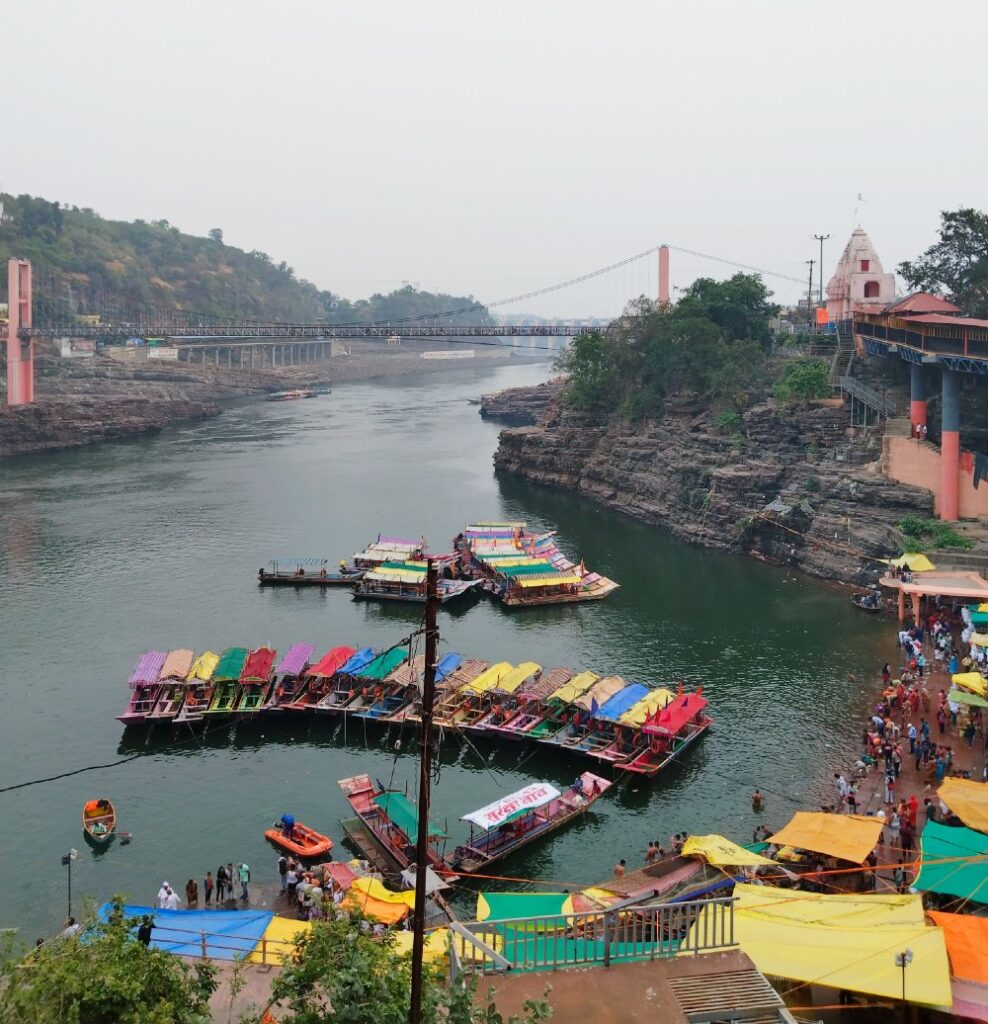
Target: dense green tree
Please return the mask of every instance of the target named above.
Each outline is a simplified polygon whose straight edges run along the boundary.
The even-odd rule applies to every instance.
[[[971,316],[988,317],[988,214],[972,208],[954,210],[941,213],[940,239],[915,260],[901,263],[897,269],[911,288],[945,294]]]
[[[688,287],[677,304],[680,315],[703,316],[717,324],[723,331],[726,341],[749,339],[757,341],[767,347],[772,339],[769,321],[779,313],[779,306],[769,301],[770,294],[760,276],[738,273],[723,282],[707,278],[699,278]]]
[[[18,955],[8,944],[0,963],[0,1020],[6,1024],[205,1024],[209,1019],[208,999],[215,987],[214,968],[203,962],[190,966],[176,956],[146,947],[135,938],[133,923],[125,921],[116,900],[117,913],[111,913],[109,923],[90,922],[80,935],[54,938],[26,955]]]

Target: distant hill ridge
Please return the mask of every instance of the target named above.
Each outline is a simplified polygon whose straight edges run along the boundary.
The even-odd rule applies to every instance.
[[[38,322],[94,313],[135,320],[139,311],[147,308],[253,319],[339,323],[432,315],[476,304],[472,297],[421,292],[409,287],[353,302],[296,277],[291,266],[257,250],[249,252],[224,244],[221,229],[213,229],[206,238],[184,234],[164,220],[124,222],[104,219],[93,211],[25,195],[0,194],[0,261],[13,256],[32,260],[35,272],[35,317]],[[456,323],[491,323],[484,308],[456,317]],[[5,292],[6,274],[0,274],[0,286]]]

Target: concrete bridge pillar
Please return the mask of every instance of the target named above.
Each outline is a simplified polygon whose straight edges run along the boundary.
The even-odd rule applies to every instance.
[[[927,408],[926,385],[923,365],[912,363],[910,367],[910,386],[911,390],[910,415],[912,430],[912,436],[922,436],[922,429],[927,423]]]
[[[8,259],[8,334],[6,347],[7,369],[7,406],[12,407],[34,402],[34,350],[33,339],[20,337],[21,330],[31,329],[32,323],[32,272],[30,260]]]
[[[959,436],[959,373],[945,368],[942,371],[942,390],[939,516],[942,521],[957,521],[959,513],[959,457],[960,453]]]
[[[220,364],[220,349],[217,347],[214,351],[215,365],[218,367]]]
[[[667,245],[663,245],[659,247],[658,256],[658,300],[659,304],[664,306],[669,304],[670,296],[669,255],[669,249]]]

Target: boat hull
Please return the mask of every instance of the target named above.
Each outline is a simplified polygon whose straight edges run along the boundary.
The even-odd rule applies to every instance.
[[[677,747],[670,751],[664,751],[657,755],[653,755],[649,749],[645,751],[632,761],[616,765],[619,770],[648,777],[654,777],[670,764],[678,760],[708,732],[712,724],[711,720],[707,719],[683,742]]]
[[[98,801],[90,801],[84,806],[82,814],[82,825],[85,837],[87,841],[98,847],[106,846],[114,836],[116,824],[116,812],[112,802],[104,799],[105,808],[98,807]],[[99,831],[100,825],[106,831]]]
[[[304,859],[323,857],[333,849],[333,842],[329,837],[297,822],[294,827],[293,836],[290,840],[284,833],[281,827],[276,825],[265,831],[264,835],[267,840],[282,849]]]

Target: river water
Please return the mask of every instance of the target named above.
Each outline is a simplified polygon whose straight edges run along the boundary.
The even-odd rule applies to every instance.
[[[486,659],[588,668],[641,681],[702,683],[712,702],[715,730],[659,782],[623,784],[567,831],[501,864],[502,874],[570,886],[606,878],[619,856],[638,864],[649,838],[667,842],[673,831],[719,832],[747,842],[754,825],[748,797],[756,784],[768,793],[767,822],[782,825],[799,801],[812,802],[854,739],[861,687],[848,674],[871,678],[882,642],[882,628],[851,607],[846,597],[748,560],[698,550],[571,495],[492,475],[498,426],[482,422],[467,397],[547,377],[546,365],[513,365],[411,379],[345,385],[319,401],[237,404],[219,418],[146,438],[0,463],[0,786],[142,755],[129,763],[3,794],[0,804],[0,924],[43,934],[64,918],[66,877],[59,857],[75,846],[74,891],[101,899],[120,891],[139,902],[151,901],[163,878],[178,887],[229,860],[251,864],[256,881],[274,880],[276,855],[261,834],[285,810],[338,839],[346,807],[335,780],[361,771],[413,788],[417,761],[390,749],[398,734],[357,725],[344,738],[333,718],[276,727],[217,728],[206,738],[159,729],[153,741],[115,721],[129,696],[125,681],[139,652],[153,648],[316,644],[388,647],[416,625],[422,610],[354,602],[346,591],[259,589],[255,570],[273,556],[349,556],[380,532],[424,536],[439,550],[471,520],[511,518],[558,529],[560,548],[623,585],[609,600],[584,606],[509,611],[486,600],[439,614],[445,648]],[[546,751],[449,741],[443,749],[433,811],[457,839],[467,833],[458,816],[539,778],[566,785],[586,763]],[[133,841],[96,855],[82,842],[81,804],[101,794],[112,798]],[[473,893],[463,890],[456,903],[468,913]]]

